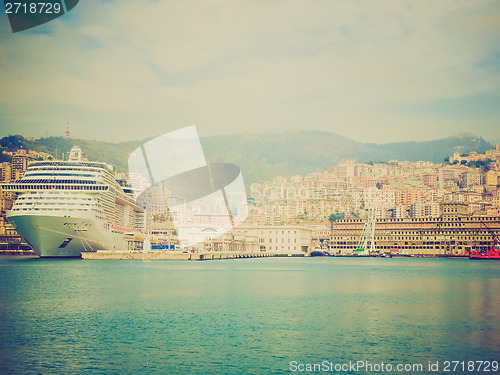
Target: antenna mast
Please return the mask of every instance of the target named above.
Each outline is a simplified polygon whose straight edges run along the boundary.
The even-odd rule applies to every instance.
[[[65,135],[68,140],[70,137],[69,119],[69,116],[67,116],[66,126]]]

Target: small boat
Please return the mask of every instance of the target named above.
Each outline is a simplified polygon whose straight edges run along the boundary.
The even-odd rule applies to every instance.
[[[480,251],[472,251],[470,252],[469,259],[477,259],[496,260],[500,260],[500,251],[498,248],[498,238],[496,237],[495,236],[492,247],[489,250],[485,251],[486,250]]]
[[[323,251],[319,250],[313,250],[310,254],[309,256],[312,257],[324,256],[326,255]]]

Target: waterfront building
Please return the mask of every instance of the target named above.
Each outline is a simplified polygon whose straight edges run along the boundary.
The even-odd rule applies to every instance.
[[[243,252],[247,252],[254,253],[259,252],[259,243],[256,237],[248,233],[236,229],[233,233],[227,232],[215,238],[212,238],[203,243],[203,250],[208,251]],[[197,244],[197,248],[200,248],[201,244]]]
[[[395,252],[412,254],[424,256],[445,255],[462,255],[471,250],[486,250],[490,248],[492,243],[492,237],[490,231],[497,233],[500,229],[500,218],[496,216],[454,216],[450,215],[442,218],[390,219],[377,219],[375,226],[375,248],[380,252]],[[331,229],[330,251],[337,254],[350,254],[355,250],[366,220],[352,219],[345,219],[332,222]],[[457,203],[455,207],[446,207],[452,209],[462,210],[461,205]]]
[[[170,215],[166,215],[161,217],[159,216],[155,216],[150,225],[151,231],[152,236],[162,241],[166,241],[171,240],[175,234],[175,227],[172,219]]]
[[[226,232],[224,228],[213,226],[203,226],[183,225],[181,224],[176,227],[175,231],[170,233],[182,233],[182,237],[190,240],[179,245],[188,250],[209,251],[254,251],[258,247],[257,242],[251,235],[243,236],[236,231],[230,232]],[[172,243],[179,244],[178,239],[174,236]],[[164,238],[163,243],[170,240]]]
[[[24,242],[10,222],[3,216],[0,216],[0,253],[4,252],[8,252],[17,250],[24,251],[30,251],[30,248],[26,242]]]
[[[323,247],[329,242],[331,233],[329,225],[312,225],[311,228],[312,229],[311,236],[311,241],[315,248],[316,247]]]
[[[286,254],[301,253],[306,253],[310,248],[312,240],[312,228],[304,226],[292,225],[281,225],[277,226],[265,225],[253,225],[243,224],[236,229],[248,236],[252,236],[258,239],[259,245],[261,251],[269,251]]]

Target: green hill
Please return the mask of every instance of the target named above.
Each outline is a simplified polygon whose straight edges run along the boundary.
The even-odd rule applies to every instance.
[[[464,135],[423,142],[405,142],[378,144],[356,142],[333,133],[316,131],[299,131],[295,132],[260,134],[240,134],[204,137],[201,142],[208,162],[231,162],[241,167],[246,185],[256,182],[268,181],[277,176],[306,175],[315,171],[323,171],[336,164],[342,159],[351,158],[361,162],[386,162],[392,159],[414,161],[422,160],[438,163],[455,152],[466,153],[473,151],[481,153],[494,147],[479,136]],[[116,143],[109,143],[98,141],[68,139],[61,137],[41,138],[31,143],[21,136],[8,136],[0,140],[1,149],[14,150],[20,147],[49,153],[60,158],[64,152],[66,156],[73,144],[80,146],[90,160],[100,160],[114,165],[117,170],[126,172],[129,153],[148,140]]]
[[[225,161],[232,162],[240,166],[244,173],[245,181],[258,182],[269,180],[277,176],[305,175],[315,171],[323,171],[336,164],[343,159],[354,159],[360,162],[386,162],[392,159],[414,161],[429,161],[440,163],[455,152],[466,153],[473,151],[481,153],[494,147],[480,137],[469,135],[458,136],[423,142],[406,142],[379,144],[363,143],[357,142],[332,133],[313,131],[302,131],[277,134],[246,134],[209,137],[201,140],[208,160],[221,162]]]

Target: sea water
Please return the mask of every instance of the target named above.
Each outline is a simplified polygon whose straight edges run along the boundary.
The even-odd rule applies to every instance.
[[[85,373],[108,374],[147,373],[170,374],[288,374],[292,373],[387,374],[495,373],[490,363],[490,372],[479,370],[475,361],[500,361],[500,262],[457,259],[287,258],[240,259],[198,262],[188,261],[88,261],[76,259],[48,260],[18,257],[1,257],[0,262],[0,373],[25,374],[80,374]],[[397,365],[407,366],[405,371],[396,370]],[[472,372],[469,361],[474,361]],[[353,363],[364,366],[354,368]]]

